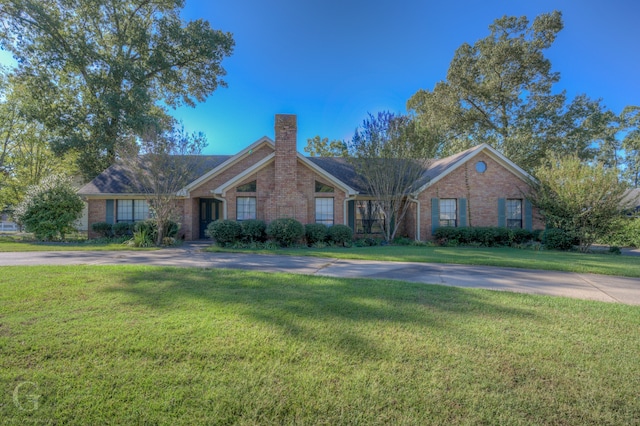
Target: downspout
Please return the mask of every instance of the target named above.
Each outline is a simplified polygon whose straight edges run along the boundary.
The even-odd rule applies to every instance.
[[[218,194],[218,197],[213,191],[212,189],[211,193],[213,194],[214,199],[222,202],[222,206],[223,220],[227,220],[227,202],[226,198],[223,198],[223,194]]]
[[[415,238],[416,242],[421,240],[420,229],[420,220],[421,216],[420,203],[418,199],[413,196],[409,198],[409,201],[417,203],[416,204],[416,231]]]

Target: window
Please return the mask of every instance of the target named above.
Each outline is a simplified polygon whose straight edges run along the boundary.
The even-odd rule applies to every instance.
[[[329,226],[334,224],[334,198],[315,198],[315,209],[316,223],[323,224]]]
[[[236,213],[236,220],[239,221],[256,219],[256,197],[238,197],[236,201],[237,206]]]
[[[476,171],[479,173],[483,173],[485,172],[487,168],[487,164],[483,161],[478,161],[475,166]]]
[[[379,234],[383,233],[384,217],[379,205],[373,200],[357,200],[355,206],[355,232],[358,234]]]
[[[146,200],[116,200],[116,222],[133,222],[145,220],[149,218],[149,208]]]
[[[506,224],[508,228],[522,228],[522,199],[506,199]]]
[[[317,181],[315,181],[315,192],[318,193],[332,193],[334,192],[334,188],[332,187]]]
[[[236,189],[237,192],[256,192],[256,182],[254,179],[254,181],[238,186]]]
[[[439,199],[439,226],[448,226],[453,227],[457,226],[457,206],[456,199]]]

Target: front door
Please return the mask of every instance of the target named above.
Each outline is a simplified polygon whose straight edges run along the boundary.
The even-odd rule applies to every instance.
[[[200,199],[199,220],[199,238],[202,239],[208,238],[205,234],[208,225],[212,222],[219,219],[219,207],[220,201],[213,199]]]

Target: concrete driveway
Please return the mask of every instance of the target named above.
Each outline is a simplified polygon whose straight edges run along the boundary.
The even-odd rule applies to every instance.
[[[227,268],[271,272],[283,272],[336,277],[390,279],[414,282],[557,296],[640,305],[640,279],[562,272],[460,265],[421,263],[344,260],[326,258],[203,252],[201,244],[187,244],[181,248],[152,251],[74,252],[36,252],[0,253],[0,266],[23,265],[125,265],[140,264],[162,266],[213,268]]]

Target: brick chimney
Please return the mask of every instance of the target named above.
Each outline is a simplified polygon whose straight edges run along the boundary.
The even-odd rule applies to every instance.
[[[296,218],[297,173],[297,119],[296,115],[288,114],[277,114],[275,117],[275,186],[276,218],[289,217]]]

